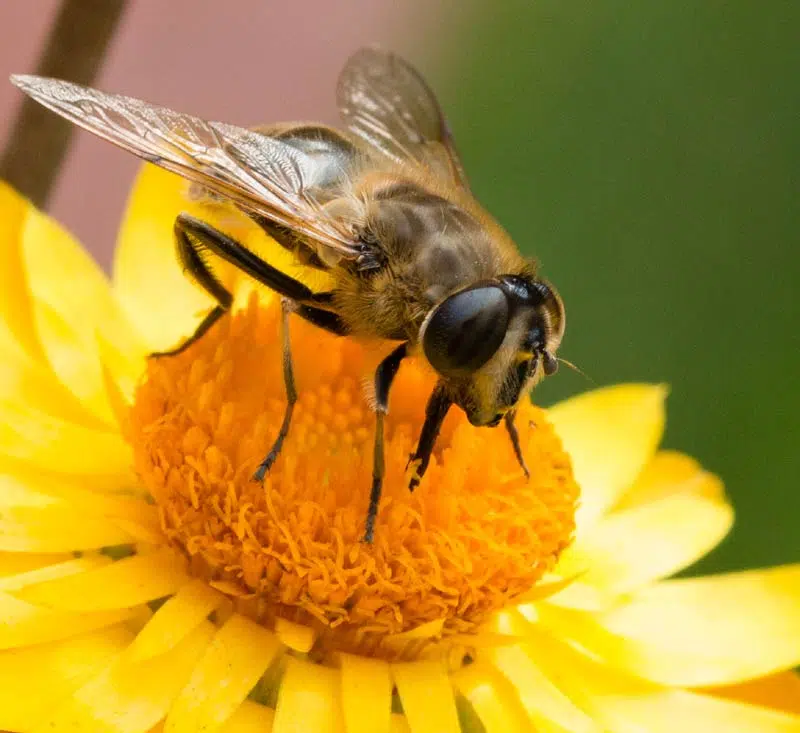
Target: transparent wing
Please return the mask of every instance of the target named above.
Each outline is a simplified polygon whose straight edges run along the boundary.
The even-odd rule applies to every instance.
[[[11,76],[12,83],[44,106],[104,139],[146,160],[178,174],[226,197],[248,210],[262,215],[336,251],[342,257],[357,257],[360,252],[347,226],[328,216],[314,194],[322,191],[318,178],[320,167],[309,154],[272,137],[224,123],[207,121],[125,96],[109,94],[68,82],[33,76]]]
[[[468,189],[468,182],[445,119],[434,94],[422,77],[411,65],[393,53],[369,46],[358,51],[348,59],[340,75],[337,90],[337,100],[342,118],[351,131],[369,144],[394,160],[415,162],[425,166]]]

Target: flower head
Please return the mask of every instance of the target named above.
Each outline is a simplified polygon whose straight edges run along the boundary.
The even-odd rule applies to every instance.
[[[0,260],[7,285],[0,294],[0,523],[0,730],[113,731],[214,731],[517,731],[800,730],[798,679],[787,670],[800,663],[800,566],[701,578],[664,581],[711,549],[731,527],[732,513],[719,480],[683,454],[656,451],[663,427],[664,388],[639,384],[598,390],[547,410],[525,403],[518,422],[532,478],[523,478],[504,432],[472,428],[457,411],[449,416],[429,471],[415,493],[408,492],[405,470],[432,383],[430,373],[414,362],[404,365],[394,386],[387,429],[385,489],[372,546],[361,542],[368,497],[374,424],[361,381],[381,356],[380,347],[328,336],[299,321],[291,326],[300,397],[289,436],[264,485],[249,479],[277,431],[283,408],[275,298],[249,290],[235,271],[220,272],[239,297],[237,308],[183,354],[147,360],[187,335],[207,303],[183,278],[172,256],[171,226],[177,212],[201,206],[184,198],[185,183],[146,167],[137,186],[122,231],[112,286],[62,230],[6,187],[0,188]],[[231,210],[215,203],[199,212],[284,267],[293,267],[286,254]]]
[[[250,479],[280,426],[285,402],[276,340],[281,312],[275,299],[265,305],[253,296],[248,304],[182,355],[150,361],[127,420],[137,473],[155,501],[166,536],[192,560],[193,572],[236,600],[237,608],[263,622],[285,617],[311,625],[337,648],[355,652],[363,648],[392,657],[405,650],[387,646],[393,636],[431,622],[442,636],[471,631],[554,568],[558,555],[571,540],[578,491],[568,458],[542,411],[527,403],[521,413],[523,443],[534,471],[529,484],[522,475],[507,437],[502,431],[476,431],[455,411],[442,432],[439,455],[417,492],[408,491],[405,467],[424,417],[424,400],[434,381],[413,364],[402,369],[393,389],[386,444],[387,475],[374,545],[361,542],[370,486],[374,416],[364,398],[360,376],[369,373],[367,351],[354,341],[327,335],[307,323],[292,324],[292,343],[300,397],[286,443],[264,485]],[[419,642],[408,645],[408,653],[418,656]]]

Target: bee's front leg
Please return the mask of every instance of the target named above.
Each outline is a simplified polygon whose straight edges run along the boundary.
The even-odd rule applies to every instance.
[[[374,380],[375,394],[376,429],[374,446],[373,469],[373,477],[363,542],[372,543],[374,535],[374,527],[381,497],[383,478],[385,470],[384,457],[384,419],[388,411],[389,390],[403,358],[407,356],[409,346],[405,343],[399,346],[381,362],[376,371]]]
[[[409,483],[409,489],[413,491],[418,486],[426,471],[443,422],[453,402],[440,382],[434,389],[426,406],[426,415],[415,453],[410,456],[409,465],[414,467],[414,473]]]
[[[512,446],[516,457],[524,473],[526,478],[530,478],[530,472],[528,468],[521,448],[518,430],[515,423],[516,412],[512,410],[507,412],[504,419],[506,428],[512,443]]]

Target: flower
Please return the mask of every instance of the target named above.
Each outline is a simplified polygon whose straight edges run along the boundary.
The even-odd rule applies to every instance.
[[[523,404],[520,428],[532,475],[526,483],[502,431],[475,430],[454,410],[425,480],[413,495],[407,491],[403,473],[432,377],[418,364],[403,365],[393,393],[387,433],[387,482],[373,546],[361,544],[370,473],[372,421],[359,381],[381,355],[350,339],[331,338],[300,322],[291,325],[301,395],[290,436],[263,487],[248,480],[283,411],[274,298],[249,292],[235,271],[219,271],[240,298],[238,309],[181,356],[147,361],[146,355],[179,343],[209,304],[181,275],[170,246],[174,214],[204,206],[203,213],[284,268],[293,264],[251,225],[220,204],[201,204],[184,198],[185,183],[153,168],[145,168],[133,194],[120,239],[112,285],[64,231],[5,186],[0,187],[0,261],[4,279],[0,308],[0,729],[11,731],[317,731],[674,731],[800,731],[800,680],[789,670],[800,662],[800,565],[666,581],[718,544],[734,519],[720,481],[685,455],[657,450],[664,424],[664,388],[633,384],[596,390],[546,410]]]

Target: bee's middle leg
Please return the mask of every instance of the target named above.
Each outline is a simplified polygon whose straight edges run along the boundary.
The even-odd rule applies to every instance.
[[[381,497],[383,478],[385,470],[384,455],[384,419],[388,411],[389,390],[403,358],[407,356],[409,346],[405,343],[398,347],[380,363],[376,371],[374,380],[376,424],[373,461],[373,476],[365,531],[363,542],[372,543],[374,535],[374,527]]]
[[[290,299],[283,297],[281,301],[281,308],[282,314],[281,327],[282,358],[284,383],[287,400],[287,404],[280,429],[271,449],[256,470],[253,476],[253,480],[262,482],[277,458],[290,428],[292,415],[297,399],[297,393],[292,360],[289,327],[289,316],[296,306]]]

